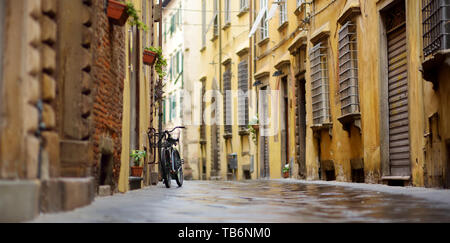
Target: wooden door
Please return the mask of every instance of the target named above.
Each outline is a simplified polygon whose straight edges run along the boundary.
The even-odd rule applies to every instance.
[[[302,79],[297,82],[297,87],[296,122],[296,151],[297,161],[299,164],[299,175],[301,179],[306,179],[306,83],[305,79]]]
[[[389,159],[391,176],[411,176],[410,159],[410,135],[409,118],[408,75],[407,41],[406,34],[406,20],[404,4],[397,4],[390,12],[391,14],[387,17],[386,26],[387,35],[388,83],[389,128]]]

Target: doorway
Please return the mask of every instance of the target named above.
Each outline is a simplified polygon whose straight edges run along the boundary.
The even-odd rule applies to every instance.
[[[108,154],[102,153],[101,156],[100,170],[99,185],[102,186],[108,185],[113,186],[113,156],[112,154]]]
[[[282,99],[281,106],[281,117],[282,115],[281,124],[281,156],[281,166],[282,166],[281,170],[283,169],[285,165],[289,163],[289,114],[289,110],[288,87],[288,78],[289,77],[285,76],[281,79],[281,92],[282,90],[281,99]]]
[[[140,117],[139,110],[140,98],[140,80],[139,73],[140,69],[139,60],[139,51],[140,43],[139,30],[135,25],[129,33],[129,48],[130,64],[129,68],[130,86],[130,151],[140,149],[139,141]],[[129,165],[132,166],[132,164]]]
[[[446,181],[444,186],[446,189],[450,189],[450,138],[446,143],[446,157],[447,155],[446,162],[447,160],[446,167],[446,176],[445,174]]]
[[[261,124],[260,133],[261,133],[260,140],[260,151],[261,159],[260,157],[261,169],[261,178],[270,178],[270,174],[269,153],[269,137],[265,134],[265,130],[269,129],[268,118],[268,93],[267,95],[268,87],[266,86],[261,88],[260,101],[260,117],[259,119]]]
[[[298,176],[302,179],[306,179],[306,120],[306,81],[303,77],[302,79],[298,79],[297,84],[297,102],[296,112],[297,110],[296,119],[296,145],[297,161],[299,165],[299,172]]]
[[[398,1],[383,12],[383,18],[386,35],[386,47],[387,51],[385,60],[387,69],[385,73],[387,82],[385,86],[387,97],[385,97],[387,109],[387,132],[389,171],[391,177],[400,177],[411,176],[410,146],[409,107],[408,69],[407,44],[407,37],[406,16],[405,1]]]

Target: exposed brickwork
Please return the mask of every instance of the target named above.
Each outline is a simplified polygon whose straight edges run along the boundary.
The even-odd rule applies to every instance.
[[[99,184],[102,150],[101,145],[101,137],[107,137],[113,140],[113,182],[112,189],[114,192],[117,188],[121,162],[121,139],[122,127],[123,105],[123,91],[126,68],[125,67],[125,28],[110,24],[104,10],[104,1],[100,0],[95,0],[93,3],[94,20],[92,41],[93,49],[93,66],[91,74],[93,79],[93,88],[92,92],[93,100],[93,120],[95,129],[93,137],[94,155],[94,163],[93,174],[97,179]]]

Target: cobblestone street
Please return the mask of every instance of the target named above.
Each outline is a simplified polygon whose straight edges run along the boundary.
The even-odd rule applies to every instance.
[[[166,189],[163,184],[124,194],[120,194],[110,197],[97,198],[92,205],[67,213],[42,215],[32,222],[42,223],[51,222],[92,222],[97,223],[104,222],[123,223],[136,222],[205,223],[209,222],[222,223],[259,223],[346,222],[450,222],[450,191],[418,188],[400,188],[377,185],[354,184],[317,182],[305,182],[290,180],[221,182],[186,181],[183,188]]]

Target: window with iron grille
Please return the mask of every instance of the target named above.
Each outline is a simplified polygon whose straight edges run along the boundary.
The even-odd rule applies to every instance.
[[[232,91],[231,82],[232,75],[231,70],[231,68],[228,67],[224,73],[223,75],[224,89],[224,105],[225,133],[230,134],[232,133],[232,98],[231,89]]]
[[[261,21],[260,35],[261,41],[266,39],[267,37],[268,39],[268,23],[269,21],[267,17],[268,13],[268,0],[260,0],[260,11],[264,11],[265,12],[264,16]]]
[[[248,106],[249,102],[248,95],[248,61],[245,60],[238,64],[238,88],[240,92],[238,96],[238,114],[239,124],[240,128],[246,128],[249,123],[249,111]]]
[[[248,7],[248,0],[240,0],[240,11],[243,11],[247,9]]]
[[[356,26],[354,22],[350,21],[341,27],[339,34],[339,77],[341,109],[342,116],[359,113],[359,99],[357,59],[357,39]]]
[[[205,47],[206,45],[206,0],[202,0],[202,47]]]
[[[200,139],[204,141],[206,140],[206,128],[204,120],[204,113],[206,106],[205,102],[204,101],[206,91],[205,82],[207,81],[202,81],[201,101],[201,118],[200,135]]]
[[[225,11],[224,16],[225,14],[224,19],[226,24],[231,22],[230,5],[230,0],[226,0],[224,1],[225,7]]]
[[[219,19],[218,7],[218,3],[217,1],[219,0],[214,0],[214,22],[213,37],[217,37],[219,34],[219,21],[218,17]]]
[[[280,10],[280,17],[279,22],[280,20],[280,26],[284,24],[284,23],[288,21],[287,14],[287,0],[285,0],[284,3],[281,4],[279,8]]]
[[[423,32],[423,38],[424,52],[425,56],[428,56],[434,54],[438,51],[446,49],[450,49],[450,0],[423,0],[422,4]]]
[[[322,125],[330,121],[329,94],[329,86],[327,60],[327,46],[325,40],[315,45],[310,51],[311,75],[312,102],[313,108],[313,121],[314,125]]]

